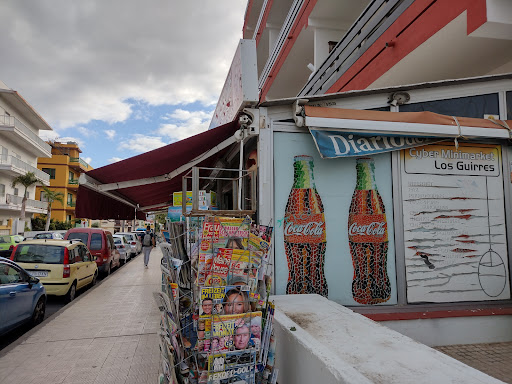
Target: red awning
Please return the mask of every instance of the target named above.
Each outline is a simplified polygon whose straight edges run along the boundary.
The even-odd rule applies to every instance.
[[[90,171],[81,177],[76,204],[76,216],[81,218],[102,219],[133,219],[137,204],[140,208],[149,207],[166,206],[171,204],[172,193],[182,189],[182,176],[193,166],[212,167],[217,159],[221,156],[227,145],[234,143],[233,135],[239,127],[238,122],[234,121],[191,137],[145,153],[99,168]],[[155,183],[147,180],[151,178],[155,178]],[[171,174],[177,170],[180,174]]]

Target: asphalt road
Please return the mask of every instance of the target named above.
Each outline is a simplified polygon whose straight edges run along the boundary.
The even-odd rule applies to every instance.
[[[23,325],[12,331],[4,335],[0,336],[0,351],[8,346],[22,336],[31,329],[31,325]],[[48,296],[45,314],[45,320],[65,306],[67,305],[64,298],[53,296]],[[89,289],[89,287],[77,291],[76,297],[78,297]],[[100,275],[97,281],[100,282],[104,277]],[[129,261],[133,262],[133,258]],[[116,273],[115,269],[112,273]]]

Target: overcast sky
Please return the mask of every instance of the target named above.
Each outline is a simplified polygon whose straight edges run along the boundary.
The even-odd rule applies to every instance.
[[[247,0],[0,0],[0,79],[9,87],[19,92],[54,129],[52,133],[43,137],[77,141],[81,146],[83,158],[96,168],[185,138],[207,129],[239,40],[242,36],[243,21]]]

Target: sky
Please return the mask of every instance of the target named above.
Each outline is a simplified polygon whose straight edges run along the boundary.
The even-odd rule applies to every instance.
[[[41,138],[62,141],[76,141],[82,151],[81,157],[96,168],[172,143],[207,130],[239,41],[241,37],[247,0],[7,0],[1,0],[0,5],[0,48],[1,52],[0,81],[19,93],[49,124],[54,131],[40,131]]]

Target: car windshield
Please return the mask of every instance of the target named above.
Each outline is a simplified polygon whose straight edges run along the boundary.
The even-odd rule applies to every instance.
[[[11,241],[10,236],[0,236],[0,243],[10,243]]]
[[[69,233],[68,238],[69,240],[76,239],[81,241],[82,243],[87,244],[88,244],[88,240],[89,234],[84,232],[71,232],[73,233]]]
[[[40,233],[42,234],[38,234],[34,236],[34,239],[52,239],[52,237],[51,233]]]
[[[13,261],[19,262],[32,263],[59,264],[64,263],[64,247],[60,246],[41,244],[22,244],[17,246]]]

